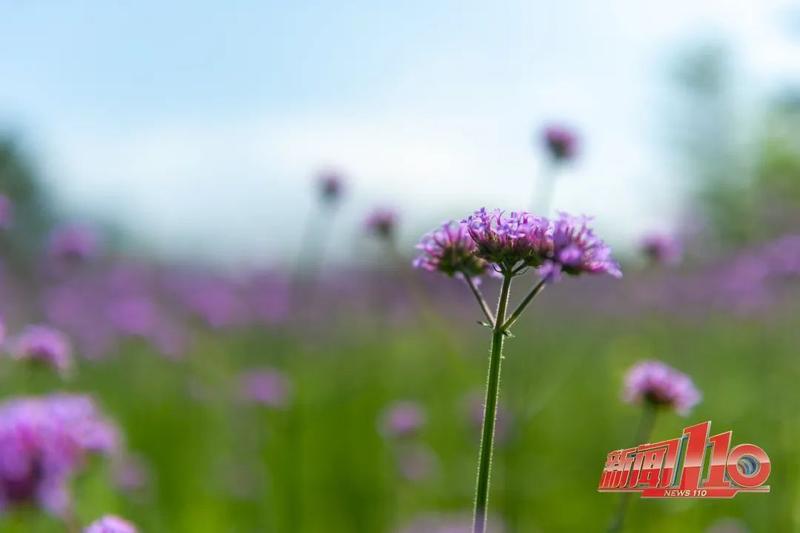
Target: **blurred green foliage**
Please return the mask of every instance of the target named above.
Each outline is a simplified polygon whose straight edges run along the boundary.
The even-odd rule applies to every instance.
[[[374,317],[340,318],[301,337],[278,331],[204,335],[184,361],[168,362],[137,342],[129,344],[118,358],[83,364],[68,389],[93,393],[125,430],[130,448],[147,459],[152,469],[152,486],[130,497],[109,489],[108,469],[98,462],[75,486],[81,522],[114,511],[139,523],[143,532],[293,532],[389,532],[420,514],[448,510],[468,512],[472,501],[478,437],[465,414],[465,397],[482,389],[488,343],[487,331],[470,321],[451,326],[454,353],[424,325],[391,326]],[[546,306],[558,297],[556,287],[516,329],[504,365],[501,402],[513,415],[510,437],[497,448],[490,505],[493,516],[502,517],[511,532],[603,531],[617,502],[617,495],[595,492],[607,451],[631,444],[640,410],[620,401],[622,377],[628,367],[641,358],[659,358],[692,375],[705,397],[687,419],[665,412],[657,421],[653,439],[677,437],[686,425],[712,419],[712,432],[734,431],[734,443],[751,442],[764,447],[772,461],[771,494],[741,494],[732,500],[633,500],[627,531],[646,532],[702,531],[720,518],[736,517],[754,532],[795,531],[800,525],[797,503],[800,467],[798,417],[796,397],[800,366],[797,351],[800,333],[791,312],[755,319],[720,317],[694,320],[658,315],[621,318],[590,316],[555,317]],[[419,400],[428,412],[428,423],[416,441],[431,449],[438,461],[430,476],[420,481],[406,482],[397,472],[396,445],[380,436],[376,422],[384,407],[399,399]],[[245,405],[236,401],[235,378],[239,370],[262,365],[278,367],[290,376],[294,389],[291,405],[285,411]],[[56,378],[30,381],[6,363],[3,367],[3,394],[58,389]],[[59,524],[43,517],[14,515],[0,519],[1,531],[61,531]]]

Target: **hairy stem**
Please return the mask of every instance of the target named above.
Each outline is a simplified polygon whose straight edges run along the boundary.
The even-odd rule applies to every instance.
[[[487,303],[480,290],[474,282],[474,281],[468,274],[464,274],[464,279],[478,302],[481,309],[493,329],[495,326],[495,320],[491,311]]]
[[[486,533],[488,498],[496,416],[499,393],[501,365],[502,361],[502,349],[505,335],[501,325],[505,319],[513,274],[506,272],[504,276],[497,308],[495,325],[493,329],[487,381],[483,422],[479,456],[473,524],[473,533]]]
[[[653,429],[657,412],[656,407],[649,402],[645,402],[642,414],[636,434],[634,442],[636,445],[646,443],[649,439]],[[611,523],[608,529],[608,533],[618,533],[623,530],[624,520],[628,509],[631,496],[631,492],[626,492],[621,495],[618,506]]]
[[[534,287],[513,312],[507,321],[503,323],[498,317],[498,323],[502,324],[500,329],[505,332],[517,321],[526,308],[533,300],[545,287],[545,283],[544,279],[537,283]]]

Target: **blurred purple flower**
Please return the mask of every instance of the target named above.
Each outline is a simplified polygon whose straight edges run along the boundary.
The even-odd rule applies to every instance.
[[[276,408],[281,408],[286,406],[290,393],[290,383],[286,376],[280,372],[270,369],[262,369],[258,370],[250,370],[240,375],[239,380],[239,395],[242,400]]]
[[[68,338],[60,331],[45,325],[29,325],[15,338],[10,354],[12,358],[21,361],[25,361],[50,367],[63,376],[69,372],[72,364],[72,358],[70,344]]]
[[[439,462],[437,457],[432,450],[425,446],[419,445],[409,447],[400,449],[398,453],[397,464],[400,474],[406,481],[417,482],[430,478],[434,474],[438,467]]]
[[[559,162],[565,162],[571,160],[577,155],[578,143],[578,138],[574,131],[561,125],[552,124],[545,127],[542,133],[542,138],[546,149],[552,160]]]
[[[701,394],[689,376],[659,361],[650,360],[640,362],[633,366],[627,373],[625,379],[624,400],[630,403],[638,403],[647,402],[653,405],[667,407],[684,416],[701,400]]]
[[[450,221],[444,224],[439,228],[425,235],[417,246],[421,253],[413,262],[414,267],[433,272],[441,272],[449,276],[460,274],[475,276],[483,274],[488,267],[487,263],[476,255],[477,248],[468,231],[466,225]]]
[[[18,397],[0,404],[0,509],[27,504],[33,504],[60,516],[70,509],[68,485],[71,478],[84,464],[86,455],[92,453],[115,453],[118,443],[116,428],[102,416],[90,398],[85,396],[61,394],[42,397]]]
[[[597,237],[588,225],[589,217],[574,217],[561,212],[558,219],[552,222],[552,250],[540,269],[540,273],[544,279],[551,282],[559,280],[562,272],[572,275],[578,275],[583,273],[596,274],[607,274],[619,278],[623,276],[619,266],[611,257],[611,250],[602,240]]]
[[[386,208],[377,208],[368,215],[365,221],[365,226],[368,232],[382,239],[392,239],[395,234],[398,216],[396,211]]]
[[[7,230],[13,225],[13,204],[8,196],[4,194],[0,194],[0,230]]]
[[[332,170],[325,170],[319,174],[318,179],[321,197],[325,203],[334,203],[338,201],[343,191],[343,185],[344,181],[342,176],[339,172]]]
[[[421,405],[415,402],[409,401],[399,401],[389,406],[382,414],[380,418],[379,425],[382,434],[387,437],[396,438],[403,438],[413,436],[424,426],[426,419],[425,413]]]
[[[99,243],[97,235],[94,230],[87,226],[74,224],[58,227],[51,235],[48,250],[49,256],[54,259],[72,262],[82,261],[88,259],[97,252]]]
[[[682,255],[682,247],[680,242],[677,238],[663,234],[653,234],[645,236],[642,240],[640,248],[643,254],[654,264],[675,265],[681,261]]]
[[[84,533],[137,533],[136,527],[131,523],[117,516],[111,515],[106,515],[94,522],[84,529]]]
[[[122,335],[147,337],[155,331],[160,320],[159,314],[155,304],[151,298],[143,295],[134,294],[116,298],[109,302],[107,316],[112,326]]]
[[[149,467],[147,463],[142,457],[135,455],[125,455],[117,460],[114,464],[113,472],[114,482],[117,487],[126,492],[136,492],[146,488],[150,480],[151,476]]]

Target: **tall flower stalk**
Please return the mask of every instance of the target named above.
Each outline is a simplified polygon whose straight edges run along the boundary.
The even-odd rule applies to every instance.
[[[611,258],[610,250],[589,228],[587,218],[572,217],[564,214],[553,220],[523,212],[488,211],[481,208],[460,222],[448,222],[424,237],[418,247],[422,253],[413,261],[416,267],[463,279],[476,300],[492,333],[478,464],[474,506],[473,533],[484,533],[486,529],[491,472],[504,345],[505,339],[511,336],[511,329],[531,303],[547,285],[557,281],[565,274],[574,276],[586,273],[622,276],[619,267]],[[477,280],[491,271],[502,279],[497,306],[493,313],[481,291]],[[537,274],[526,296],[510,311],[512,281],[531,271]]]
[[[625,380],[624,401],[642,405],[642,414],[634,440],[634,445],[647,443],[651,436],[658,412],[662,410],[671,410],[681,415],[686,415],[701,399],[701,394],[697,389],[689,376],[659,361],[642,361],[633,366],[626,375]],[[622,494],[607,533],[618,533],[622,531],[630,501],[631,493],[627,492]]]
[[[576,158],[578,150],[578,136],[574,131],[562,125],[550,124],[543,129],[540,140],[546,153],[547,158],[544,169],[539,183],[540,187],[534,199],[534,208],[539,212],[547,214],[550,210],[555,190],[557,175],[562,166]]]

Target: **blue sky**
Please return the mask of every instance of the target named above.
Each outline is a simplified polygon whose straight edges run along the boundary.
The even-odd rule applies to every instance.
[[[112,220],[155,251],[197,255],[229,264],[279,259],[290,254],[309,206],[310,176],[320,167],[335,165],[350,175],[350,199],[335,230],[340,257],[359,249],[357,223],[373,205],[396,206],[406,217],[404,236],[410,241],[424,227],[482,205],[521,209],[530,205],[540,161],[530,139],[541,122],[559,119],[577,127],[585,137],[583,158],[562,176],[555,203],[560,208],[597,215],[597,224],[616,241],[628,242],[647,230],[671,228],[680,202],[682,181],[663,146],[663,101],[669,65],[679,47],[711,35],[730,42],[747,89],[757,93],[800,74],[800,51],[786,31],[792,13],[787,2],[676,1],[659,5],[634,0],[538,2],[419,1],[397,2],[133,2],[5,0],[0,7],[0,127],[18,132],[67,210],[76,216]]]

